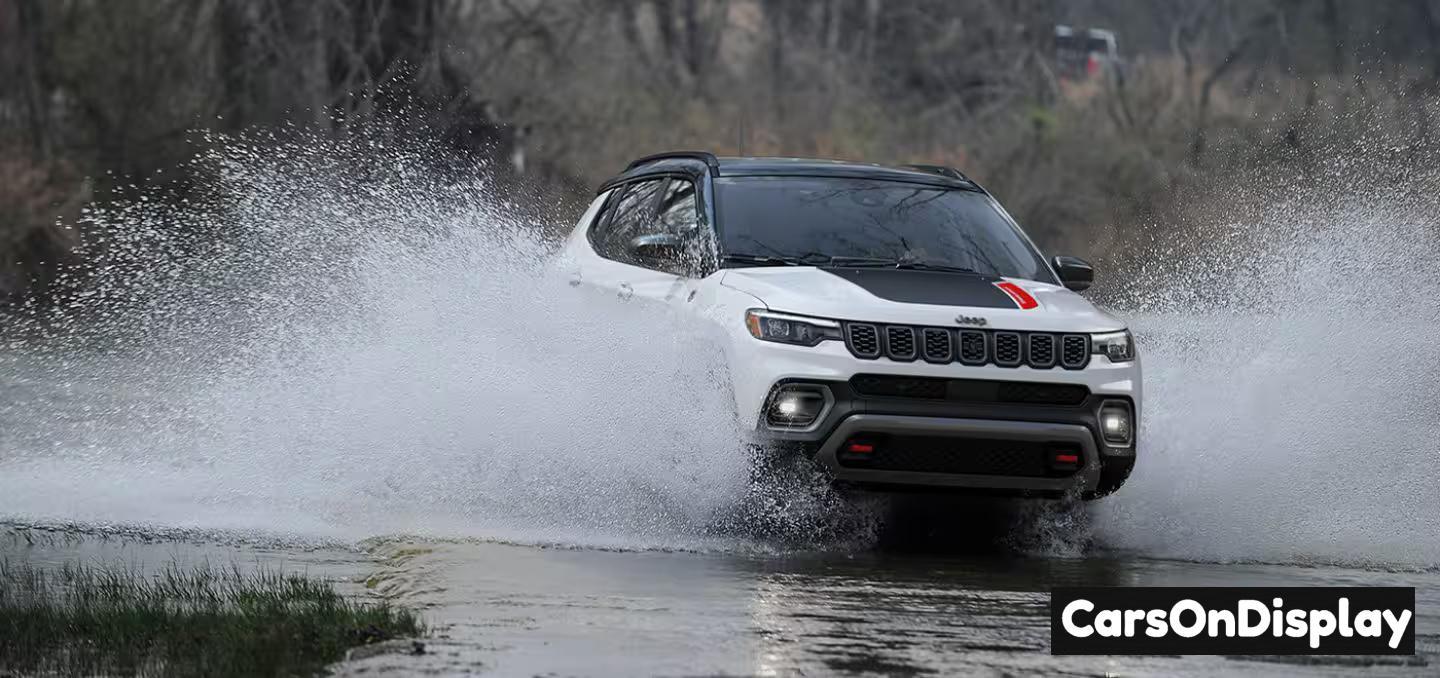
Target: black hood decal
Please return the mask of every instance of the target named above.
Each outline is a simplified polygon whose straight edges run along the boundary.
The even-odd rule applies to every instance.
[[[906,303],[1004,309],[1016,310],[1017,304],[1010,296],[994,285],[1003,279],[997,276],[908,269],[827,267],[819,269],[837,276],[864,289],[877,297],[897,302]]]

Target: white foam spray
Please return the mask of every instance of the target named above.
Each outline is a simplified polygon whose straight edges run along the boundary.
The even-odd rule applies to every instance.
[[[0,515],[6,518],[281,532],[353,539],[395,532],[628,548],[732,548],[735,531],[716,526],[746,494],[746,472],[720,362],[693,328],[678,319],[570,287],[545,269],[554,245],[492,183],[430,171],[429,147],[366,137],[340,142],[302,136],[289,141],[220,139],[196,163],[214,183],[182,204],[143,199],[87,215],[88,227],[107,234],[82,295],[38,323],[5,335],[0,428]],[[1155,250],[1115,304],[1140,333],[1146,376],[1142,461],[1128,486],[1093,509],[1089,526],[1101,547],[1201,560],[1314,560],[1428,567],[1440,562],[1440,492],[1436,490],[1440,301],[1429,265],[1438,252],[1433,194],[1404,181],[1383,190],[1354,183],[1277,189],[1259,218],[1195,216],[1193,222],[1157,229]],[[1086,526],[1066,513],[1038,529],[1064,555],[1080,554]],[[775,512],[827,513],[835,504],[809,500],[777,503]],[[803,527],[808,516],[780,516]]]
[[[1142,458],[1128,486],[1097,506],[1095,528],[1102,544],[1155,555],[1210,560],[1314,561],[1425,567],[1440,564],[1440,489],[1432,469],[1440,455],[1440,296],[1432,264],[1440,250],[1437,200],[1412,177],[1388,186],[1367,167],[1337,167],[1335,175],[1263,192],[1258,217],[1220,216],[1182,225],[1186,243],[1171,235],[1153,252],[1120,301],[1141,337],[1146,389]]]
[[[199,161],[219,178],[205,197],[178,208],[141,201],[90,215],[91,226],[109,234],[110,248],[96,256],[90,290],[36,338],[15,339],[3,359],[15,379],[0,410],[7,451],[0,463],[0,512],[14,518],[253,530],[355,538],[395,532],[644,548],[702,546],[716,518],[745,491],[746,474],[722,367],[689,325],[602,294],[572,288],[545,267],[553,248],[479,177],[446,183],[431,178],[423,147],[397,150],[375,139],[339,142],[305,137],[262,147],[229,138]]]

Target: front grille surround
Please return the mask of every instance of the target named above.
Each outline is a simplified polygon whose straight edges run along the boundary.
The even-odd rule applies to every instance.
[[[924,359],[928,362],[940,364],[952,362],[954,358],[952,332],[947,329],[939,328],[923,328],[921,332],[922,340],[922,351]]]
[[[1091,353],[1090,342],[1088,335],[1068,334],[1062,338],[1062,349],[1060,357],[1060,364],[1067,369],[1081,369],[1087,364]]]
[[[844,334],[847,347],[856,357],[867,359],[876,359],[882,354],[879,340],[879,330],[875,325],[864,323],[844,323]]]
[[[914,328],[907,326],[888,325],[883,332],[885,353],[890,359],[905,362],[914,361],[917,356],[916,337]]]
[[[1057,363],[1055,348],[1056,341],[1054,335],[1039,333],[1031,333],[1026,338],[1026,352],[1027,364],[1038,369],[1047,369],[1052,367]]]
[[[959,335],[959,361],[968,365],[984,365],[987,361],[990,354],[988,333],[982,331],[974,330],[960,330]]]
[[[846,346],[855,357],[868,360],[884,357],[899,362],[912,362],[918,359],[937,364],[959,363],[971,366],[994,365],[1010,368],[1025,366],[1034,369],[1050,369],[1081,370],[1088,366],[1091,353],[1090,337],[1085,334],[996,330],[960,329],[854,322],[843,322]]]
[[[1023,360],[1022,347],[1022,336],[1016,332],[994,332],[993,337],[994,346],[993,359],[996,364],[1002,367],[1016,367],[1022,364]]]

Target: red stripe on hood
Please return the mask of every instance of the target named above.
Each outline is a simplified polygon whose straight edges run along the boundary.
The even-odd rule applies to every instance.
[[[1038,307],[1038,302],[1029,293],[1019,286],[1014,283],[1006,281],[994,283],[996,287],[1006,293],[1017,305],[1022,310],[1028,310]]]

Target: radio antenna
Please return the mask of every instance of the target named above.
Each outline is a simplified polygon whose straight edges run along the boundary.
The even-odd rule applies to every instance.
[[[737,137],[738,155],[742,157],[746,155],[745,150],[746,143],[745,114],[745,109],[742,109],[738,116]]]

